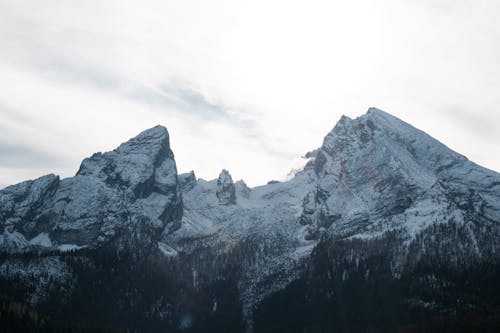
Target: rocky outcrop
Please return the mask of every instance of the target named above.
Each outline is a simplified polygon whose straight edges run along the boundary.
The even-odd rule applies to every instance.
[[[223,170],[215,180],[196,179],[194,172],[178,175],[166,128],[159,126],[146,131],[110,152],[96,154],[84,161],[75,177],[64,179],[51,175],[0,190],[0,248],[9,253],[20,251],[43,253],[43,249],[62,251],[87,247],[95,249],[93,260],[99,261],[106,245],[121,249],[123,244],[148,247],[148,251],[123,258],[120,250],[114,253],[128,273],[128,267],[135,267],[137,284],[149,291],[148,298],[142,298],[143,292],[131,292],[130,278],[125,279],[125,289],[118,292],[121,304],[142,304],[147,308],[138,321],[155,317],[164,332],[163,320],[171,322],[174,332],[185,318],[197,320],[202,331],[206,329],[201,321],[212,318],[218,323],[224,322],[217,316],[223,307],[238,309],[248,332],[254,328],[254,310],[279,291],[289,299],[302,299],[309,305],[296,312],[307,311],[318,304],[344,304],[336,298],[347,280],[352,288],[344,295],[371,294],[371,289],[357,288],[367,282],[367,288],[373,288],[371,282],[415,276],[414,269],[426,263],[431,271],[419,272],[423,280],[446,286],[455,276],[436,277],[441,273],[449,271],[458,272],[475,264],[500,265],[500,175],[475,164],[408,124],[380,110],[372,108],[363,116],[353,119],[344,116],[325,138],[321,147],[306,154],[307,164],[289,180],[250,188],[241,180],[234,183],[228,171]],[[18,261],[19,257],[8,258],[0,268],[0,275],[16,272],[18,280],[28,281],[30,276],[20,276],[18,267],[31,267],[27,271],[41,277],[49,265],[55,266],[50,276],[66,276],[65,281],[73,281],[69,269],[58,260],[57,251],[50,251],[50,260]],[[142,267],[154,275],[155,288],[141,280],[144,276]],[[145,252],[155,267],[133,265],[142,263]],[[446,269],[433,272],[435,262]],[[320,299],[320,303],[308,304],[307,299]],[[76,255],[76,268],[84,260]],[[239,331],[241,327],[218,331]],[[167,286],[164,281],[176,281]],[[398,298],[396,304],[405,303]],[[162,291],[169,295],[158,296]]]
[[[316,238],[326,231],[345,237],[360,234],[372,234],[374,230],[400,230],[412,237],[417,232],[432,224],[447,221],[449,216],[463,216],[473,214],[483,219],[500,221],[500,205],[498,199],[499,192],[492,193],[498,174],[477,165],[449,149],[423,132],[380,110],[372,108],[365,115],[353,120],[343,116],[334,128],[325,138],[312,163],[318,178],[317,187],[304,198],[300,223],[310,226],[309,238]],[[408,212],[417,212],[415,217]],[[469,206],[466,212],[461,208]]]
[[[134,138],[122,144],[115,150],[104,153],[98,153],[83,161],[75,177],[60,180],[57,176],[51,175],[6,188],[0,192],[0,225],[10,233],[17,232],[27,239],[31,239],[42,233],[46,233],[52,247],[69,243],[76,246],[92,246],[118,238],[126,238],[135,231],[148,229],[159,234],[166,229],[173,231],[179,226],[182,214],[182,200],[173,153],[170,149],[168,132],[164,127],[158,126],[143,132]]]
[[[248,199],[250,195],[251,190],[243,180],[239,180],[235,183],[235,187],[237,194],[237,196],[240,196]]]
[[[197,181],[194,171],[190,171],[189,173],[185,173],[178,175],[178,179],[180,187],[181,187],[182,191],[188,191],[194,187],[196,185]]]
[[[26,181],[16,185],[10,186],[1,191],[0,200],[0,215],[1,227],[7,229],[18,229],[21,231],[29,233],[34,227],[32,222],[39,214],[41,209],[45,202],[52,200],[60,182],[59,177],[52,174],[38,178],[39,179]]]
[[[232,205],[236,203],[236,192],[234,183],[230,174],[227,170],[223,169],[219,175],[217,182],[217,188],[216,195],[218,199],[220,204],[227,205]]]

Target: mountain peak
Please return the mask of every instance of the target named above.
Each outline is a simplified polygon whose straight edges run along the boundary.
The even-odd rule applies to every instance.
[[[405,318],[417,318],[424,312],[430,315],[482,309],[492,301],[487,296],[496,292],[500,261],[500,174],[482,168],[464,159],[421,131],[376,108],[370,108],[367,113],[354,119],[344,116],[326,137],[322,146],[306,155],[310,160],[304,170],[288,180],[250,188],[241,180],[234,182],[230,173],[225,169],[212,181],[197,180],[193,171],[178,176],[167,130],[162,125],[148,129],[111,151],[94,155],[83,162],[77,176],[60,180],[54,174],[0,190],[0,278],[5,282],[1,294],[28,302],[35,310],[63,294],[66,310],[56,318],[93,318],[125,327],[129,322],[139,331],[156,332],[187,330],[193,331],[259,332],[272,324],[273,331],[289,331],[291,315],[301,314],[293,324],[297,331],[335,329],[337,322],[310,321],[319,305],[341,321],[346,330],[394,329],[400,324],[390,320],[387,327],[380,326],[380,318],[392,318],[392,308],[407,304],[399,313]],[[372,318],[372,312],[359,313],[359,304],[375,305],[374,291],[384,296],[385,312],[378,313],[374,322],[366,320],[366,326],[348,326],[353,314],[363,319]],[[488,289],[474,295],[467,286],[483,282]],[[351,295],[353,290],[367,290],[351,301],[344,302],[343,294]],[[410,292],[394,294],[393,285]],[[111,309],[107,317],[101,317],[102,308]],[[291,308],[282,300],[297,299]],[[134,292],[123,292],[124,275],[126,271],[126,289]],[[458,293],[463,285],[467,292],[463,297]],[[483,280],[483,267],[490,278]],[[419,288],[411,293],[415,280]],[[273,311],[278,305],[286,311]]]
[[[369,107],[366,113],[367,114],[389,114],[384,111],[376,107]]]
[[[220,203],[225,205],[234,204],[236,203],[236,194],[235,185],[230,174],[227,170],[223,169],[220,173],[217,182],[217,188],[216,195]]]
[[[88,158],[84,159],[76,176],[61,180],[53,175],[30,182],[14,186],[0,193],[0,224],[4,215],[10,217],[15,229],[30,238],[46,233],[50,240],[47,244],[74,244],[74,246],[93,246],[116,238],[119,230],[130,228],[131,232],[122,233],[120,237],[131,241],[143,231],[154,235],[164,231],[169,232],[178,227],[182,214],[182,199],[174,157],[169,145],[169,137],[166,128],[162,126],[157,126],[143,132],[111,151],[103,153],[97,153]]]
[[[127,141],[121,144],[116,150],[118,152],[122,154],[137,153],[137,152],[142,153],[149,152],[154,153],[169,147],[169,134],[167,130],[164,126],[158,125],[154,127],[146,130],[142,132],[138,135]]]
[[[172,187],[177,181],[177,173],[174,159],[174,155],[170,149],[170,145],[168,132],[166,128],[162,126],[156,126],[142,132],[133,138],[121,144],[119,147],[112,151],[104,153],[97,153],[88,158],[83,161],[78,171],[77,176],[88,176],[92,175],[104,181],[109,185],[115,187],[127,187],[133,190],[137,197],[144,197],[150,194],[153,190],[161,192],[168,191],[164,188]]]
[[[392,151],[392,155],[399,157],[406,156],[406,163],[416,162],[428,170],[436,170],[458,158],[464,160],[464,157],[456,153],[424,132],[396,117],[375,107],[370,107],[366,113],[354,119],[343,116],[329,133],[325,137],[316,158],[314,167],[316,172],[321,172],[331,159],[336,159],[339,163],[345,160],[352,160],[364,154],[372,154],[375,150],[382,154]]]
[[[219,173],[218,179],[219,181],[226,182],[233,182],[232,179],[232,178],[228,170],[224,169]]]
[[[159,138],[168,137],[168,131],[166,127],[161,125],[157,125],[153,127],[143,131],[133,138],[130,140],[146,140],[150,138]]]
[[[196,176],[193,170],[192,171],[178,175],[178,179],[179,185],[180,185],[182,190],[189,190],[193,188],[196,184],[197,181]]]

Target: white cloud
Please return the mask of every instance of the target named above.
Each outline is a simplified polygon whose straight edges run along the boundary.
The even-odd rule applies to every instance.
[[[0,183],[7,184],[52,171],[68,176],[75,172],[81,159],[95,151],[108,150],[144,129],[159,123],[168,126],[180,171],[194,169],[199,177],[214,178],[222,168],[228,168],[235,178],[244,178],[252,186],[284,175],[293,158],[317,147],[342,114],[353,116],[361,114],[370,106],[377,106],[406,120],[477,162],[500,171],[500,157],[492,153],[498,149],[498,128],[494,126],[499,121],[500,55],[500,27],[496,22],[500,9],[500,4],[495,0],[461,1],[438,0],[326,1],[141,1],[3,1],[0,5],[0,130],[0,143],[25,147],[56,157],[51,165],[14,165],[0,161]]]

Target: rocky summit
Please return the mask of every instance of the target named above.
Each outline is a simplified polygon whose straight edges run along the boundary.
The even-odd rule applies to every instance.
[[[110,152],[95,154],[84,160],[75,176],[64,180],[52,174],[0,190],[0,296],[10,302],[22,303],[56,323],[150,332],[386,332],[431,331],[444,325],[495,331],[499,328],[500,298],[500,174],[477,165],[416,128],[378,109],[370,108],[367,113],[355,119],[343,116],[318,148],[306,154],[308,162],[291,180],[249,188],[242,179],[234,182],[228,170],[222,170],[218,178],[210,181],[196,178],[194,172],[178,175],[166,128],[158,126],[143,132]]]
[[[178,182],[175,162],[169,146],[169,135],[164,127],[158,126],[144,132],[110,152],[97,153],[83,161],[75,177],[60,180],[58,176],[50,175],[31,181],[8,187],[1,192],[0,201],[0,212],[4,241],[2,245],[8,247],[12,251],[25,251],[29,247],[68,248],[95,247],[108,242],[144,232],[159,233],[163,231],[178,228],[182,214],[182,196]]]

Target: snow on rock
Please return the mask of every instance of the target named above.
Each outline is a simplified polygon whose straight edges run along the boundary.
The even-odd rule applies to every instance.
[[[83,161],[75,177],[59,180],[58,176],[50,175],[8,187],[0,192],[0,225],[10,228],[10,232],[18,232],[28,239],[32,239],[41,233],[45,233],[52,244],[83,244],[95,246],[101,243],[109,241],[119,234],[125,237],[136,237],[135,234],[152,235],[153,233],[126,233],[122,231],[148,228],[157,230],[158,236],[166,228],[173,231],[179,226],[182,215],[182,197],[177,175],[175,160],[169,145],[169,136],[165,127],[157,126],[141,133],[112,151],[104,153],[97,153]],[[5,234],[2,243],[6,247],[15,244],[22,245],[23,241],[13,242],[11,234]],[[27,245],[40,246],[40,241]]]
[[[166,244],[162,242],[157,242],[159,250],[166,256],[169,257],[174,257],[178,254],[176,250]]]
[[[240,290],[246,308],[250,309],[252,305],[266,295],[287,285],[297,274],[301,260],[310,254],[317,241],[303,241],[298,237],[299,231],[302,227],[297,221],[304,195],[314,188],[316,177],[313,170],[301,173],[288,182],[277,183],[271,186],[266,185],[247,189],[243,182],[236,182],[237,201],[230,205],[221,205],[216,193],[220,187],[218,180],[205,181],[200,179],[194,187],[183,193],[184,211],[183,220],[179,229],[165,237],[162,242],[186,254],[198,247],[207,247],[219,253],[228,253],[246,243],[252,250],[245,253]],[[271,287],[266,281],[277,281]],[[247,195],[239,195],[244,191]]]
[[[23,250],[29,243],[24,236],[24,235],[16,231],[5,230],[0,236],[0,246],[5,250],[9,252],[17,252]]]
[[[380,235],[387,231],[398,229],[404,229],[411,239],[432,224],[448,220],[444,217],[454,214],[455,210],[470,205],[483,208],[481,213],[493,220],[500,220],[500,201],[494,185],[499,178],[498,174],[474,164],[421,131],[402,121],[376,108],[370,108],[366,114],[354,120],[343,116],[334,128],[325,138],[323,144],[315,154],[314,169],[319,178],[317,187],[304,198],[303,211],[300,221],[313,227],[309,237],[319,237],[321,228],[325,228],[333,234],[363,238]]]
[[[235,187],[237,195],[235,196],[239,197],[242,197],[248,199],[250,195],[251,190],[243,180],[239,180],[235,183]]]
[[[228,171],[224,169],[219,175],[217,182],[217,188],[216,195],[220,203],[224,205],[231,205],[236,203],[236,195],[235,186],[233,182],[232,178]]]
[[[14,185],[7,187],[0,191],[0,224],[11,227],[20,228],[29,233],[36,229],[36,227],[32,217],[36,217],[39,213],[39,207],[52,198],[59,184],[59,177],[52,174],[50,174],[34,180],[30,180]]]
[[[370,108],[367,113],[353,120],[344,116],[325,137],[321,147],[306,154],[305,166],[298,169],[289,180],[251,188],[241,180],[234,183],[228,171],[222,170],[218,178],[210,181],[196,178],[194,172],[178,176],[167,130],[160,126],[147,130],[110,152],[96,154],[84,160],[76,176],[62,180],[52,175],[8,187],[0,192],[0,248],[12,252],[28,250],[32,247],[56,248],[62,251],[76,250],[86,246],[94,248],[128,237],[144,243],[157,245],[158,254],[173,258],[181,258],[201,252],[207,256],[194,261],[189,268],[194,288],[202,284],[204,279],[217,275],[219,262],[206,263],[208,257],[231,259],[232,253],[237,253],[239,276],[238,286],[243,306],[243,313],[250,329],[253,308],[267,295],[283,288],[299,276],[304,263],[321,241],[354,240],[360,242],[372,242],[391,236],[397,243],[391,263],[392,275],[398,276],[400,268],[429,253],[437,241],[451,253],[450,258],[480,257],[485,251],[490,255],[499,251],[496,239],[500,238],[500,174],[475,164],[414,127],[378,109]],[[448,227],[461,236],[462,244],[457,247],[447,233]],[[190,314],[185,314],[180,327],[188,328],[191,324]],[[31,270],[52,269],[45,263],[38,263]],[[58,263],[53,263],[54,271],[65,271]],[[347,270],[341,273],[344,279],[350,278]],[[351,260],[357,264],[360,259],[353,254]],[[5,263],[0,266],[0,272],[6,272]],[[214,299],[214,312],[218,305]],[[439,230],[442,240],[436,237]]]
[[[201,247],[227,253],[241,244],[251,248],[244,260],[239,288],[243,302],[243,312],[250,328],[253,306],[270,293],[283,288],[299,274],[301,262],[311,254],[318,242],[326,236],[335,239],[355,239],[363,241],[382,239],[391,233],[401,238],[401,248],[394,260],[394,275],[407,262],[410,251],[421,235],[436,226],[452,223],[465,226],[464,219],[471,209],[478,214],[476,218],[499,222],[500,176],[496,173],[478,166],[408,124],[373,107],[363,116],[353,119],[343,116],[334,128],[325,138],[321,147],[307,154],[308,160],[304,168],[296,173],[290,180],[247,189],[241,181],[233,185],[229,172],[224,170],[216,181],[201,180],[183,191],[184,213],[180,228],[163,239],[163,242],[185,253]],[[479,230],[472,228],[471,235]]]
[[[189,190],[196,185],[197,180],[194,171],[190,171],[189,173],[186,173],[178,175],[178,179],[180,186],[183,191],[185,191]]]
[[[86,245],[81,246],[74,244],[62,244],[58,246],[58,250],[62,252],[74,251],[87,247]]]
[[[44,247],[52,247],[52,243],[48,234],[49,233],[43,232],[42,232],[30,240],[29,243],[31,245],[39,246]]]

